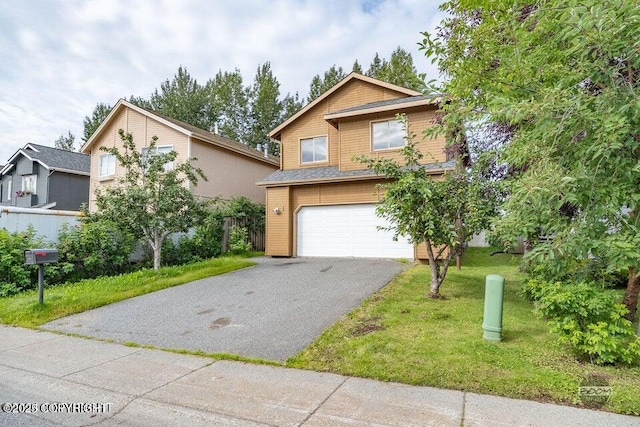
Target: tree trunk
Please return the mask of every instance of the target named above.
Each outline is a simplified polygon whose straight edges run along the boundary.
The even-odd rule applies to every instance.
[[[431,242],[425,239],[425,243],[427,250],[428,258],[431,272],[430,289],[428,296],[431,298],[437,299],[444,298],[439,294],[439,289],[446,276],[447,271],[454,251],[450,248],[448,254],[439,266],[437,256],[434,252]]]
[[[154,241],[152,245],[153,252],[154,266],[154,270],[156,271],[160,268],[161,258],[161,252],[162,242],[160,238],[161,237],[157,235],[155,236],[154,237]]]
[[[637,312],[638,302],[640,291],[640,275],[636,274],[633,268],[629,268],[629,275],[627,287],[623,300],[623,304],[626,306],[629,311],[625,316],[626,319],[633,321]]]
[[[437,263],[437,260],[432,260],[430,256],[429,262],[431,271],[430,291],[428,295],[432,298],[440,298],[439,290],[441,283],[439,279],[439,271]]]

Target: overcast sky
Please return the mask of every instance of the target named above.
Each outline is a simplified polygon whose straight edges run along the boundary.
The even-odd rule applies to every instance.
[[[410,0],[74,0],[0,0],[0,164],[4,163],[15,151],[29,142],[53,146],[55,140],[69,129],[81,143],[84,116],[90,115],[98,102],[114,105],[119,98],[135,95],[147,98],[165,79],[171,79],[181,64],[202,84],[221,70],[231,71],[237,68],[242,72],[245,86],[251,83],[259,64],[270,61],[274,74],[281,84],[281,94],[299,92],[301,97],[306,97],[311,79],[335,64],[349,71],[356,58],[365,71],[376,52],[386,59],[398,45],[411,52],[418,71],[427,73],[427,79],[437,78],[437,72],[417,46],[423,31],[433,31],[443,17],[437,9],[439,1]]]

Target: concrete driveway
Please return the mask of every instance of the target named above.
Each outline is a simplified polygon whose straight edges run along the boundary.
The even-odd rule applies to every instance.
[[[313,341],[321,332],[355,307],[363,300],[384,286],[407,265],[390,260],[340,258],[310,258],[276,259],[262,257],[254,259],[259,265],[223,275],[208,278],[134,298],[50,322],[41,327],[45,329],[164,348],[198,350],[215,353],[225,352],[248,357],[283,361],[297,353]]]

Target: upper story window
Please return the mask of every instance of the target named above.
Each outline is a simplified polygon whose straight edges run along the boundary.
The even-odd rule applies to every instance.
[[[32,194],[36,194],[37,180],[37,175],[33,174],[29,174],[31,175],[26,175],[22,176],[22,191],[23,193]]]
[[[99,172],[99,176],[102,177],[110,176],[115,174],[116,155],[111,154],[105,154],[100,156]]]
[[[373,150],[382,150],[403,147],[405,144],[406,133],[401,124],[396,120],[386,120],[388,121],[374,122],[371,123],[371,128],[372,144]]]
[[[300,146],[301,154],[300,152],[301,163],[323,162],[327,160],[327,136],[320,136],[318,137],[302,139],[300,141]]]
[[[152,150],[148,147],[142,147],[142,153],[143,159],[150,155],[167,154],[173,151],[173,145],[164,145],[160,146],[155,146]],[[164,170],[169,171],[173,169],[173,161],[170,161],[164,164]]]

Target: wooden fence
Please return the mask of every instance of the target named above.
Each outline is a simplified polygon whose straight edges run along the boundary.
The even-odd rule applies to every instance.
[[[258,224],[245,217],[226,217],[224,220],[224,231],[222,245],[222,253],[229,251],[229,243],[230,231],[232,227],[239,227],[246,228],[248,232],[248,237],[254,251],[265,251],[265,229],[264,224]]]

